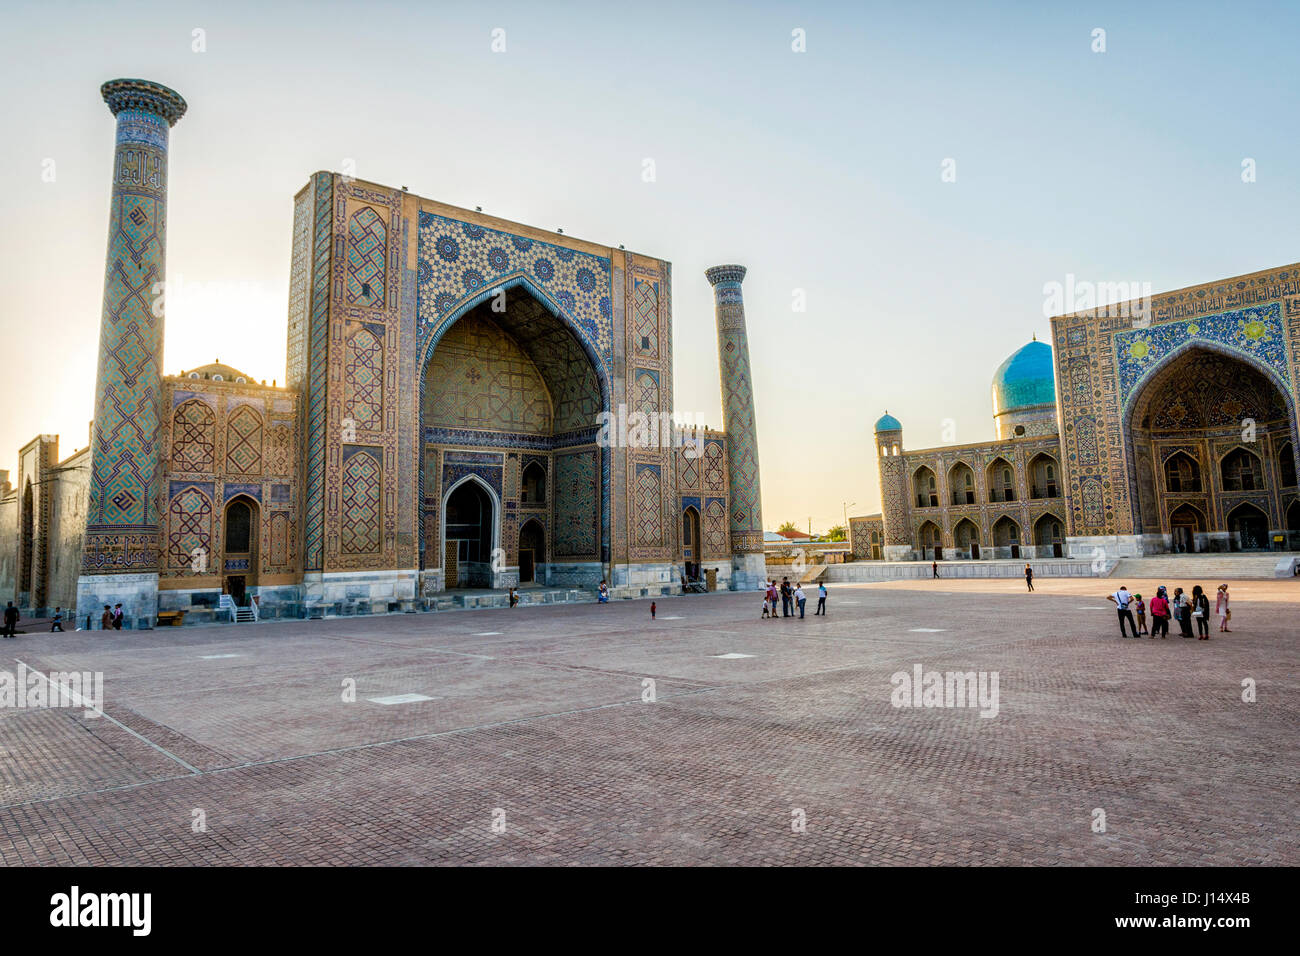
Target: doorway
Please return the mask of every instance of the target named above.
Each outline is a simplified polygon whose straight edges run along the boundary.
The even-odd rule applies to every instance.
[[[520,530],[519,539],[519,578],[520,584],[536,583],[538,578],[538,565],[545,561],[544,531],[537,520],[528,520]]]
[[[260,515],[257,501],[241,495],[229,500],[223,512],[224,527],[222,565],[222,570],[238,572],[225,576],[225,592],[230,594],[236,605],[242,607],[247,606],[249,599],[248,589],[257,585]]]
[[[453,487],[446,496],[444,509],[445,519],[444,530],[446,587],[490,588],[493,584],[492,552],[496,538],[495,502],[492,494],[476,476],[469,476]]]
[[[1199,511],[1189,505],[1184,504],[1177,508],[1170,516],[1170,522],[1173,551],[1177,553],[1192,553],[1196,551],[1196,536],[1204,531],[1204,521]]]

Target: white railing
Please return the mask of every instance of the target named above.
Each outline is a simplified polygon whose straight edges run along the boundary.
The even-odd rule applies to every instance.
[[[237,622],[237,609],[235,604],[231,595],[227,594],[221,594],[219,600],[219,611],[229,611],[231,622]]]

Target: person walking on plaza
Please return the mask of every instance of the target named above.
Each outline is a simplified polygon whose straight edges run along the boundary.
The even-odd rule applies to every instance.
[[[762,611],[760,617],[762,619],[766,619],[770,618],[771,603],[768,597],[766,589],[762,593]]]
[[[791,616],[792,610],[792,590],[787,577],[783,577],[782,583],[780,587],[780,591],[782,604],[782,618]]]
[[[936,579],[939,577],[937,567],[937,561],[932,561],[932,578]]]
[[[1024,573],[1028,591],[1030,592],[1034,592],[1033,577],[1033,571],[1031,565],[1027,562],[1025,565]]]
[[[800,619],[804,619],[806,597],[801,585],[796,585],[794,592],[794,598],[797,604],[798,610],[798,615]]]
[[[1131,596],[1125,586],[1121,585],[1118,591],[1106,597],[1117,606],[1119,624],[1121,632],[1121,636],[1125,638],[1129,636],[1125,629],[1125,621],[1133,632],[1132,637],[1137,638],[1137,629],[1130,608]]]
[[[1174,597],[1175,617],[1179,624],[1181,638],[1191,638],[1195,636],[1192,629],[1191,614],[1192,609],[1189,597],[1181,587],[1176,587]]]
[[[771,579],[767,591],[767,599],[770,604],[770,618],[774,621],[777,617],[777,610],[779,594],[775,579]]]
[[[1139,635],[1148,634],[1146,615],[1146,604],[1141,594],[1134,594],[1134,604],[1133,604],[1138,624],[1138,631]]]
[[[11,600],[5,609],[3,621],[4,625],[2,634],[6,638],[16,638],[15,627],[19,617],[19,612],[14,606]]]
[[[112,610],[109,605],[104,605],[103,611],[101,615],[101,630],[111,630],[113,627],[113,615]]]
[[[1198,640],[1209,640],[1209,605],[1208,598],[1199,584],[1193,587],[1192,610],[1192,616],[1196,623],[1199,635]]]
[[[120,631],[123,625],[124,613],[121,603],[114,605],[112,621],[113,629]]]
[[[1155,638],[1158,633],[1162,639],[1167,639],[1168,634],[1169,604],[1166,595],[1166,590],[1164,586],[1160,586],[1155,597],[1151,601],[1152,627],[1151,638]]]
[[[51,632],[63,632],[64,630],[62,623],[63,617],[61,607],[56,606],[56,610],[51,625]]]
[[[826,607],[827,589],[824,583],[818,583],[818,604],[814,615],[826,616]]]
[[[652,620],[656,619],[657,606],[655,601],[652,601],[650,608],[651,616]]]
[[[1215,609],[1219,619],[1219,631],[1225,633],[1230,631],[1227,625],[1231,617],[1229,602],[1229,596],[1228,585],[1225,583],[1220,585],[1217,592]]]

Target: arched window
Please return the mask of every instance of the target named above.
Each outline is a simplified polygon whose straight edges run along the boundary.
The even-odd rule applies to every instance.
[[[913,474],[913,482],[917,508],[938,507],[939,501],[936,476],[929,467],[923,466]]]
[[[1201,492],[1202,488],[1199,465],[1192,457],[1185,453],[1180,451],[1165,461],[1165,474],[1166,490],[1171,493]]]
[[[1058,468],[1056,460],[1052,457],[1044,453],[1040,453],[1032,458],[1029,464],[1030,497],[1034,499],[1053,498],[1059,497],[1061,492],[1057,478]]]
[[[1221,473],[1224,491],[1252,491],[1263,487],[1261,462],[1258,457],[1242,448],[1236,448],[1221,461]]]
[[[989,492],[989,501],[994,502],[1012,502],[1016,500],[1014,472],[1009,462],[999,456],[993,460],[988,467],[987,473]]]
[[[544,504],[546,500],[546,471],[540,462],[532,461],[525,466],[521,480],[521,505],[532,506]]]
[[[244,554],[251,552],[252,528],[252,511],[246,503],[236,500],[227,507],[225,527],[225,553]]]
[[[952,505],[967,504],[974,504],[976,499],[974,471],[963,462],[957,462],[948,473],[949,484],[951,491],[951,501]]]

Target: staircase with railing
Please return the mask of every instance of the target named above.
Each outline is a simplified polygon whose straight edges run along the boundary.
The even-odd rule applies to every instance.
[[[232,623],[257,623],[260,619],[259,609],[256,599],[250,600],[247,606],[241,606],[236,604],[232,596],[228,594],[221,594],[219,601],[219,611],[223,613],[229,613]]]

